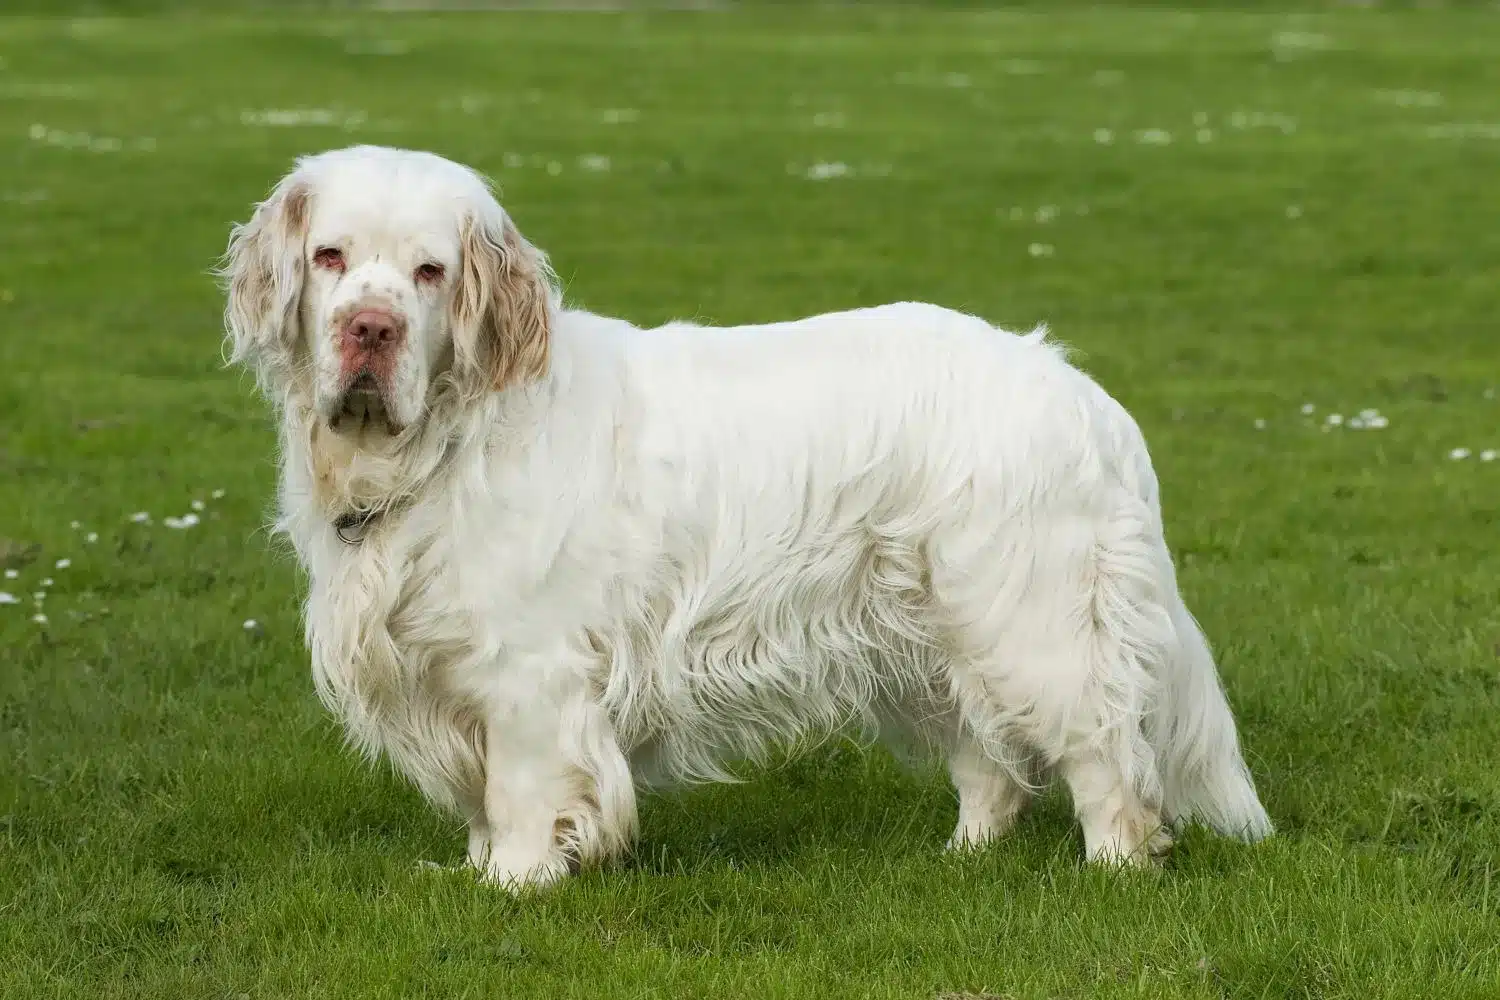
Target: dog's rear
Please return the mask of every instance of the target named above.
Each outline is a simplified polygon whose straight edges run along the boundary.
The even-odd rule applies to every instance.
[[[1174,593],[1170,609],[1176,639],[1164,666],[1158,705],[1149,723],[1149,736],[1160,761],[1164,793],[1164,817],[1175,826],[1196,820],[1225,835],[1253,841],[1272,834],[1272,824],[1259,799],[1239,746],[1236,725],[1219,682],[1208,642],[1181,598]]]
[[[1155,752],[1163,784],[1163,818],[1175,827],[1198,821],[1225,835],[1253,842],[1274,832],[1242,755],[1236,725],[1221,684],[1207,639],[1180,595],[1171,556],[1163,537],[1157,557],[1160,594],[1173,631],[1156,671],[1157,698],[1146,720],[1147,737]],[[1122,479],[1156,515],[1160,532],[1160,506],[1157,483],[1144,439],[1133,418],[1111,398],[1108,402],[1115,446],[1122,457]]]

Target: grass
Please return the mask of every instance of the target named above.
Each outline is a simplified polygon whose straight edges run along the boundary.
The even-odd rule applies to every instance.
[[[1007,13],[759,9],[693,14],[0,19],[0,540],[18,606],[0,606],[0,989],[5,997],[890,997],[1475,998],[1500,996],[1500,557],[1500,463],[1478,460],[1500,442],[1495,316],[1500,237],[1488,199],[1500,164],[1500,73],[1493,12],[1186,13],[1064,8]],[[1185,592],[1212,637],[1279,838],[1251,849],[1192,834],[1162,872],[1120,875],[1084,868],[1065,797],[1048,796],[1005,843],[973,858],[941,854],[956,808],[942,779],[839,745],[731,786],[647,799],[635,859],[522,901],[417,863],[459,860],[464,837],[389,773],[354,760],[314,697],[301,642],[296,569],[261,529],[274,478],[270,421],[245,379],[219,366],[219,297],[207,273],[228,231],[296,155],[357,140],[432,148],[494,173],[524,230],[553,253],[576,301],[647,324],[676,316],[740,323],[905,298],[936,300],[1019,328],[1044,320],[1139,417],[1154,447]],[[334,123],[266,128],[251,111],[323,108]],[[1388,428],[1324,430],[1328,414],[1379,408]],[[200,525],[163,527],[203,500]],[[818,164],[844,163],[847,175],[808,180]],[[37,589],[49,624],[30,621]]]

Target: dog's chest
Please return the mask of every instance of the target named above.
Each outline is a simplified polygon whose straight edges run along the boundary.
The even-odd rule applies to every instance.
[[[315,678],[322,698],[355,727],[399,725],[413,713],[426,714],[434,703],[450,699],[454,667],[469,654],[471,633],[457,598],[451,565],[427,547],[402,546],[376,533],[355,545],[345,547],[312,575],[308,626]]]

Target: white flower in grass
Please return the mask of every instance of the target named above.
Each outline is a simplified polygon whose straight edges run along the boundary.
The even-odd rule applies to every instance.
[[[50,577],[44,578],[40,581],[40,585],[44,588],[48,588],[54,585],[54,580]]]
[[[1036,210],[1035,217],[1035,221],[1040,224],[1046,224],[1052,221],[1059,213],[1059,209],[1054,205],[1043,205]]]
[[[1470,449],[1463,447],[1459,447],[1451,450],[1448,456],[1450,460],[1459,461],[1467,459],[1471,454]]]
[[[216,500],[221,499],[225,496],[225,490],[221,489],[215,489],[211,494],[211,498]]]
[[[1261,418],[1254,419],[1254,427],[1258,430],[1263,430],[1267,427],[1267,421]]]
[[[1114,140],[1114,135],[1113,131],[1107,128],[1096,128],[1093,133],[1093,138],[1096,143],[1105,145],[1112,144]]]
[[[77,530],[81,528],[81,524],[78,520],[74,520],[70,522],[70,526],[73,530]]]
[[[20,599],[8,592],[0,591],[0,605],[16,605],[21,603]]]
[[[190,513],[180,517],[167,517],[163,519],[163,525],[168,528],[179,530],[190,528],[200,523],[200,520],[197,514]]]
[[[149,523],[151,519],[150,513],[143,511],[139,511],[130,516],[130,520],[134,523]]]
[[[34,602],[39,604],[44,601],[47,595],[45,591],[35,591],[32,596]]]
[[[192,510],[197,511],[204,511],[206,504],[201,500],[193,500],[190,505]]]
[[[1497,457],[1500,457],[1500,451],[1493,449],[1484,449],[1479,456],[1480,461],[1489,462],[1496,460]]]
[[[1052,245],[1048,244],[1033,242],[1028,247],[1028,254],[1034,258],[1049,257],[1054,255],[1055,249]]]
[[[67,558],[57,559],[55,564],[55,568],[60,570],[69,568],[71,565],[71,560]]]
[[[259,626],[257,619],[246,619],[243,624],[243,630],[250,631],[256,630]]]
[[[1309,402],[1303,404],[1300,409],[1300,412],[1304,415],[1311,415],[1315,412],[1316,408],[1315,404]]]
[[[849,176],[852,172],[849,166],[842,162],[820,162],[812,165],[805,171],[805,178],[812,180],[823,180],[841,177]]]
[[[1336,413],[1330,413],[1325,418],[1325,424],[1336,427],[1342,425],[1344,421],[1343,415]]]
[[[19,571],[15,569],[6,569],[4,572],[4,578],[13,580],[19,578]]]
[[[85,540],[86,544],[92,544],[97,542],[99,537],[98,532],[90,532],[86,535]]]
[[[42,625],[47,625],[49,620],[46,614],[38,612],[32,616],[31,620],[35,623]]]
[[[1353,429],[1381,429],[1388,426],[1388,419],[1373,408],[1366,408],[1350,420],[1348,426]]]

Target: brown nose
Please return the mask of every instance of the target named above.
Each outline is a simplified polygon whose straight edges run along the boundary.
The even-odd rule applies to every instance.
[[[351,316],[345,325],[343,333],[345,341],[361,350],[378,349],[395,342],[403,335],[405,323],[390,312],[382,309],[363,309]]]

